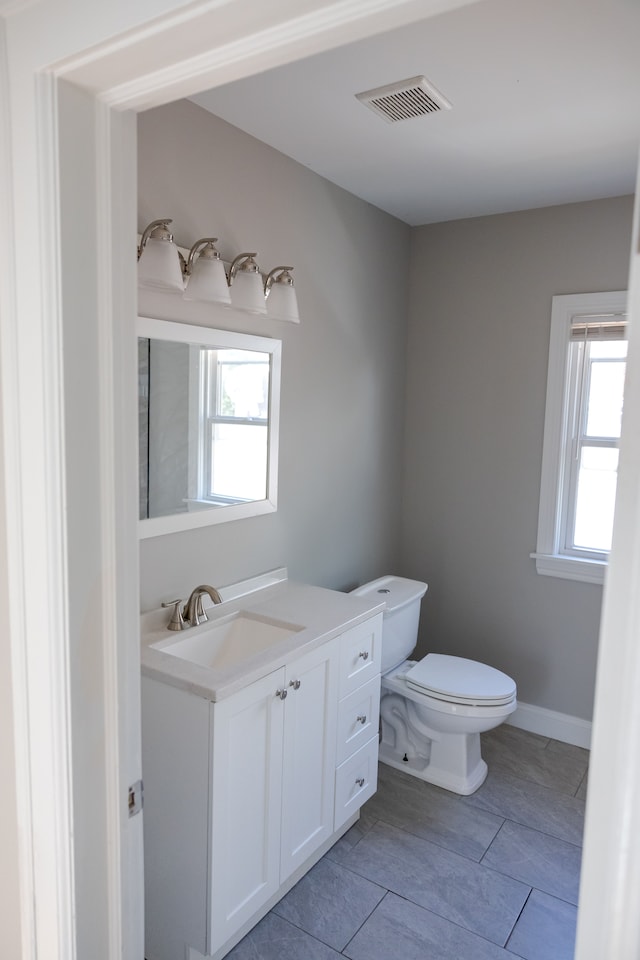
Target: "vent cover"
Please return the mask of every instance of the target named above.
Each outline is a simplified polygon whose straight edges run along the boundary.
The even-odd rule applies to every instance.
[[[423,76],[418,76],[399,82],[356,94],[357,99],[374,111],[388,122],[392,122],[438,112],[443,109],[451,109],[451,103]]]

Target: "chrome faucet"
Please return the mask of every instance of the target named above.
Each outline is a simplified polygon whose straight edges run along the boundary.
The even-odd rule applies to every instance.
[[[182,600],[178,599],[162,603],[162,607],[173,607],[172,617],[167,626],[168,630],[179,631],[206,622],[208,618],[202,602],[202,595],[207,594],[215,604],[221,603],[222,599],[217,589],[208,585],[200,585],[194,589],[182,608]]]
[[[215,604],[221,603],[222,599],[217,589],[208,585],[200,585],[193,590],[189,598],[186,602],[183,613],[184,620],[186,625],[195,626],[208,620],[208,618],[203,606],[202,599],[203,595],[207,594]]]

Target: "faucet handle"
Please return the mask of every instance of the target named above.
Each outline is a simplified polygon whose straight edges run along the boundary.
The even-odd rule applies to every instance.
[[[185,628],[185,624],[180,607],[182,603],[181,598],[166,602],[162,602],[161,606],[164,608],[173,607],[173,611],[169,622],[167,625],[167,629],[174,631],[179,631]]]

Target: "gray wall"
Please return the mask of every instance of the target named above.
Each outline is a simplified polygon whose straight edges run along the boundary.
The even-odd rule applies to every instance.
[[[285,262],[293,264],[302,320],[300,326],[259,319],[226,320],[229,328],[283,339],[280,447],[279,504],[277,513],[141,542],[141,610],[148,610],[205,582],[221,585],[285,564],[293,578],[340,589],[399,566],[400,502],[407,303],[406,283],[410,228],[339,189],[307,169],[184,100],[139,115],[139,229],[157,217],[172,216],[176,242],[187,247],[202,236],[219,236],[222,257],[257,249],[263,270]],[[141,314],[203,323],[207,308],[168,295],[148,294],[140,297]]]
[[[613,199],[426,226],[413,230],[408,345],[406,436],[402,573],[430,583],[422,608],[420,648],[478,658],[505,670],[517,680],[520,700],[586,719],[591,718],[602,588],[598,586],[539,576],[529,555],[536,543],[551,300],[553,295],[626,288],[632,219],[632,197]]]
[[[204,581],[222,585],[284,563],[294,578],[341,589],[393,570],[430,583],[422,609],[419,652],[430,649],[484,659],[515,676],[522,701],[587,719],[591,718],[602,588],[538,575],[528,553],[535,550],[551,301],[552,295],[626,287],[633,199],[628,197],[427,226],[412,230],[184,100],[139,116],[139,229],[158,216],[173,216],[176,242],[187,246],[203,235],[218,235],[223,256],[257,248],[262,269],[293,262],[302,317],[300,326],[227,316],[227,328],[283,338],[283,360],[279,508],[275,514],[141,542],[141,609],[150,609]],[[141,295],[141,314],[207,323],[206,308],[171,296]],[[410,249],[409,303],[403,298]]]

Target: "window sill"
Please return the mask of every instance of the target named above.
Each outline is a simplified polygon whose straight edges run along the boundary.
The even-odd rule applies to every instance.
[[[584,559],[562,555],[531,553],[531,558],[535,559],[537,574],[602,585],[604,580],[608,562],[589,559]]]

